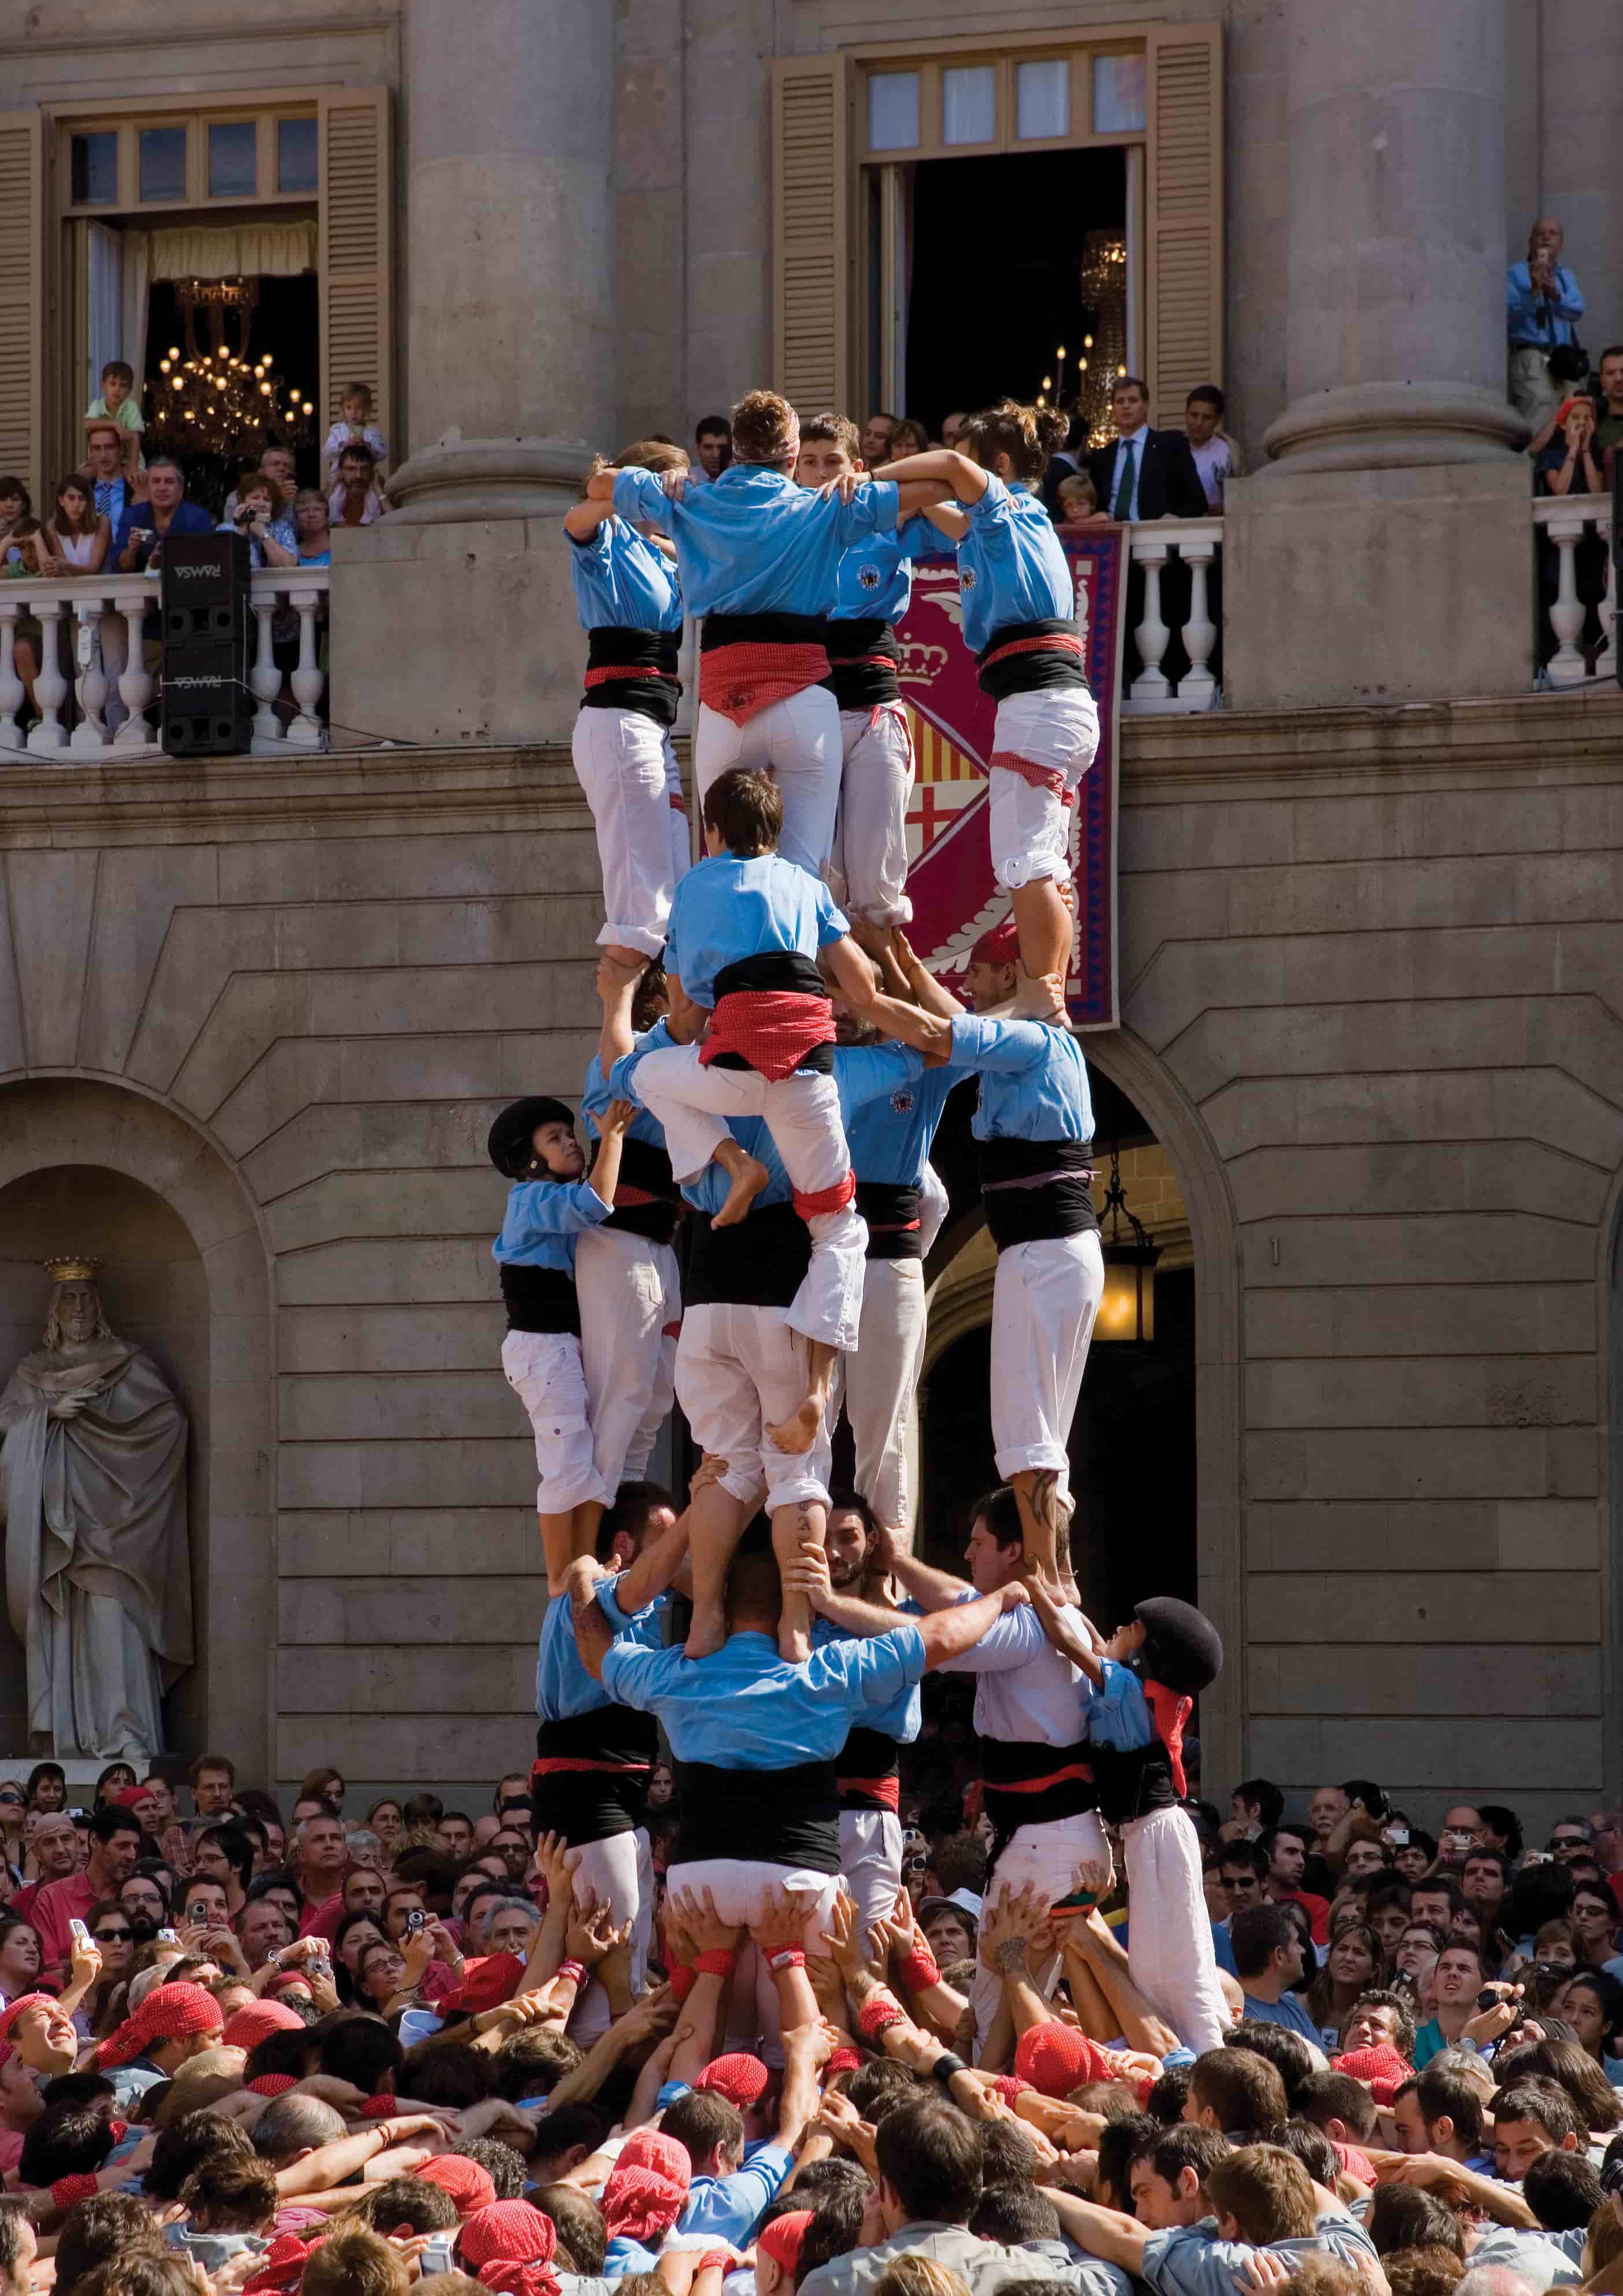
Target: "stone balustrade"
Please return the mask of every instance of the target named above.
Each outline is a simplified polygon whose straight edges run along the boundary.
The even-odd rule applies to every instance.
[[[146,665],[143,638],[144,619],[159,603],[159,575],[105,573],[56,578],[0,579],[0,752],[22,750],[68,767],[86,758],[152,755],[161,747],[154,696],[159,681]],[[250,750],[268,756],[326,749],[327,733],[318,713],[326,686],[319,630],[329,587],[327,567],[257,570],[250,577],[256,625],[247,682],[256,701]],[[40,715],[24,736],[17,723],[28,696],[16,666],[16,628],[24,616],[38,619],[42,634],[34,695]],[[293,707],[276,711],[283,677],[273,657],[277,613],[297,615],[298,660],[289,675]]]
[[[1133,524],[1127,530],[1131,565],[1143,574],[1143,604],[1136,629],[1129,626],[1142,667],[1122,691],[1123,715],[1190,714],[1212,708],[1219,696],[1211,665],[1219,629],[1212,611],[1211,575],[1221,556],[1223,521],[1220,517],[1198,520],[1168,518]],[[1175,633],[1188,661],[1173,678],[1164,668]],[[1187,589],[1181,584],[1166,579],[1169,564],[1187,570]]]
[[[1547,552],[1539,550],[1537,577],[1543,655],[1550,636],[1556,641],[1538,683],[1560,691],[1616,677],[1616,575],[1611,554],[1611,500],[1609,495],[1536,498],[1532,504],[1533,523],[1556,558],[1554,593],[1549,594]],[[1603,643],[1597,650],[1585,646],[1585,628],[1594,601],[1579,594],[1579,546],[1590,537],[1605,547],[1604,593],[1596,605]]]

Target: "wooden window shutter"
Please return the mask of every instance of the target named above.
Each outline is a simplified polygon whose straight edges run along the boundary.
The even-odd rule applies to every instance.
[[[37,506],[45,499],[42,450],[42,364],[45,354],[43,294],[43,123],[40,112],[0,112],[0,472],[23,476]]]
[[[775,63],[773,99],[774,280],[774,373],[775,386],[805,415],[846,406],[848,392],[852,293],[848,66],[842,54],[784,58]]]
[[[1221,28],[1216,21],[1147,28],[1148,124],[1146,223],[1146,369],[1152,424],[1180,425],[1186,393],[1203,381],[1222,382],[1224,289],[1223,97]]]
[[[341,88],[320,97],[320,279],[322,368],[324,382],[323,430],[340,417],[342,394],[349,381],[363,381],[371,388],[378,424],[389,442],[392,463],[403,458],[392,422],[392,291],[393,181],[389,93],[384,88]]]

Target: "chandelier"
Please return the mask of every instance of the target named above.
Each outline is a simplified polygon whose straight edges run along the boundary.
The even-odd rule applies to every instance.
[[[201,281],[177,281],[175,292],[184,322],[184,345],[170,345],[150,390],[151,412],[146,438],[171,450],[256,458],[273,432],[288,447],[307,444],[313,439],[314,404],[289,387],[277,371],[274,351],[255,355],[248,349],[251,317],[258,299],[258,282],[251,279]],[[236,317],[237,348],[227,345],[227,313]],[[199,315],[207,324],[208,347],[199,348]]]

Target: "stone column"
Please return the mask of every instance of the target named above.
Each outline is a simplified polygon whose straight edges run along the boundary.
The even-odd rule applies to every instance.
[[[1283,273],[1290,403],[1263,441],[1273,464],[1228,492],[1225,596],[1227,699],[1242,706],[1336,699],[1417,700],[1520,691],[1530,679],[1529,481],[1519,449],[1527,431],[1506,399],[1504,309],[1508,0],[1284,0],[1288,192]]]
[[[406,209],[401,280],[411,452],[389,480],[391,514],[375,526],[335,537],[332,640],[333,715],[366,732],[414,740],[555,740],[566,736],[578,699],[579,649],[560,525],[594,445],[606,445],[615,407],[613,157],[615,10],[600,0],[405,0],[401,129]]]

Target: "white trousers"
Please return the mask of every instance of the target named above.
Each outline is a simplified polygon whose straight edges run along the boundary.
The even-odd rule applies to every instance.
[[[823,1940],[840,1888],[840,1876],[750,1859],[707,1858],[671,1866],[667,1875],[668,1892],[711,1890],[718,1915],[730,1925],[750,1927],[764,1915],[767,1890],[790,1891],[807,1906],[803,1942],[808,1953],[826,1954]],[[754,2047],[770,2065],[783,2062],[776,1984],[763,1956],[750,1944],[740,1954],[734,1982],[727,2038],[730,2045]]]
[[[1192,1823],[1184,1810],[1168,1807],[1128,1822],[1121,1830],[1129,1907],[1129,1972],[1135,1986],[1170,2023],[1182,2043],[1198,2055],[1222,2046],[1229,2016],[1217,1973],[1209,1916],[1203,1896],[1199,1845]]]
[[[818,1193],[837,1185],[850,1170],[848,1151],[832,1075],[797,1072],[775,1083],[753,1070],[701,1064],[697,1046],[664,1048],[643,1055],[637,1066],[637,1095],[663,1127],[675,1177],[684,1183],[701,1171],[727,1136],[727,1119],[756,1116],[766,1120],[791,1183],[799,1193]],[[850,1202],[837,1211],[815,1214],[807,1222],[812,1240],[811,1261],[788,1316],[795,1330],[841,1349],[857,1349],[868,1230]]]
[[[1027,1468],[1058,1472],[1062,1495],[1069,1496],[1068,1440],[1104,1281],[1102,1250],[1097,1232],[1009,1245],[999,1253],[995,1280],[991,1348],[991,1416],[998,1474],[1004,1481]]]
[[[901,1882],[903,1837],[898,1816],[889,1810],[841,1810],[840,1823],[841,1869],[846,1886],[857,1906],[859,1936],[865,1943],[867,1930],[892,1915]]]
[[[905,711],[899,702],[838,713],[844,760],[831,881],[848,913],[878,924],[907,924],[914,912],[906,893],[907,857],[906,816],[914,775],[914,758]]]
[[[623,1231],[599,1226],[577,1239],[576,1281],[581,1323],[580,1346],[595,1464],[601,1479],[611,1496],[623,1481],[640,1480],[672,1403],[677,1327],[682,1311],[677,1261],[672,1247]]]
[[[985,1900],[988,1906],[1000,1888],[1006,1885],[1012,1893],[1031,1883],[1052,1901],[1069,1894],[1078,1866],[1090,1862],[1102,1862],[1106,1847],[1102,1822],[1092,1810],[1070,1817],[1018,1827],[1003,1849],[988,1880]],[[999,1974],[985,1970],[979,1963],[971,1997],[976,2021],[977,2060],[989,2034],[1003,1995]],[[1052,1997],[1061,1967],[1057,1956],[1046,1982],[1040,1988]]]
[[[1066,792],[1074,792],[1096,753],[1099,737],[1097,714],[1092,695],[1079,686],[1037,690],[1010,696],[998,704],[993,741],[994,764],[989,773],[988,824],[994,873],[998,883],[1010,890],[1070,874],[1068,808],[1054,790],[1028,782],[1014,771],[996,766],[996,752],[1006,751],[1062,776]]]
[[[946,1187],[930,1161],[923,1164],[920,1183],[920,1242],[922,1258],[927,1260],[950,1209],[950,1200]]]
[[[640,1829],[624,1832],[586,1845],[570,1856],[574,1879],[580,1890],[590,1890],[599,1905],[609,1905],[616,1929],[629,1920],[633,1923],[631,1984],[634,1994],[640,1995],[645,1985],[652,1916],[652,1858],[647,1833]],[[586,2046],[606,2031],[611,2020],[611,2005],[602,1985],[594,1976],[578,1996],[567,2026],[570,2037]]]
[[[827,1423],[831,1439],[842,1406],[854,1434],[856,1487],[881,1521],[895,1529],[905,1529],[911,1517],[905,1450],[924,1349],[927,1313],[922,1267],[919,1260],[868,1260],[865,1266],[857,1352],[854,1359],[840,1357],[832,1387]]]
[[[581,709],[577,717],[571,743],[573,766],[592,812],[602,876],[606,922],[597,936],[599,945],[620,945],[656,957],[664,946],[674,889],[689,865],[690,850],[679,775],[668,734],[653,718],[629,709]]]
[[[803,1454],[783,1453],[766,1440],[765,1428],[788,1416],[806,1397],[810,1380],[808,1342],[789,1322],[785,1308],[709,1302],[686,1308],[676,1357],[676,1389],[693,1439],[706,1454],[728,1460],[723,1486],[745,1506],[758,1505],[764,1483],[767,1509],[805,1502],[827,1504],[830,1453],[826,1423],[810,1450]]]
[[[580,1342],[574,1335],[509,1331],[502,1348],[503,1372],[527,1410],[534,1436],[539,1479],[537,1512],[552,1515],[566,1513],[578,1505],[594,1500],[606,1505],[612,1496],[595,1467]]]
[[[823,876],[832,856],[840,784],[841,749],[840,714],[832,692],[818,685],[766,707],[741,726],[701,703],[698,710],[693,745],[694,781],[701,815],[704,794],[721,774],[735,767],[768,772],[781,791],[784,816],[778,853],[815,876]]]

